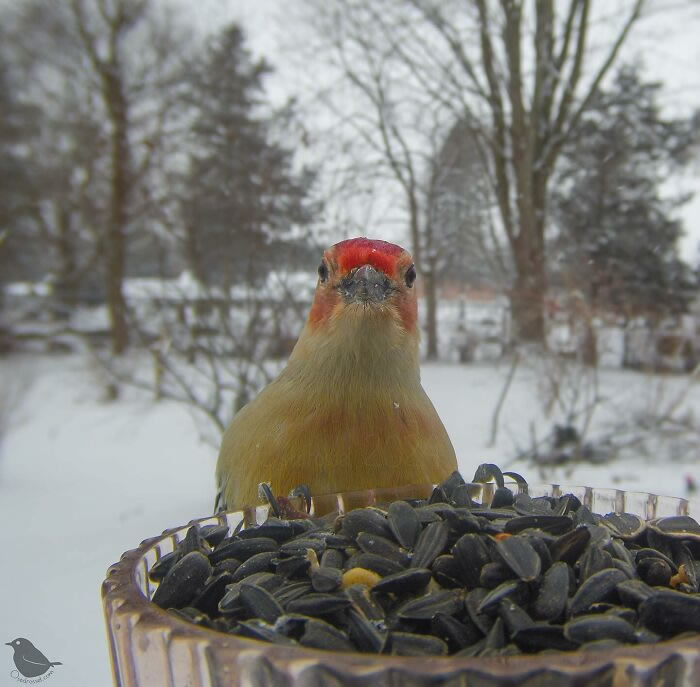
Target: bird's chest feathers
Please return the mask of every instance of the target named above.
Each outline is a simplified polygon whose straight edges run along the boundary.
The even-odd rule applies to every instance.
[[[421,387],[417,355],[417,340],[385,317],[378,316],[335,323],[331,329],[321,334],[303,333],[286,369],[272,390],[278,410],[277,435],[273,441],[284,455],[294,455],[303,460],[318,454],[343,457],[409,453],[421,436],[426,436],[434,412]]]
[[[361,476],[372,484],[378,483],[378,472],[383,474],[401,470],[403,463],[408,468],[424,450],[422,437],[431,436],[424,415],[400,400],[394,401],[384,393],[374,394],[368,390],[350,397],[330,399],[308,397],[300,401],[296,411],[286,417],[280,424],[280,433],[276,438],[274,455],[285,456],[288,463],[287,469],[296,476],[290,480],[316,484],[317,490],[330,491],[355,485]],[[332,481],[327,484],[323,480],[332,476]],[[391,479],[398,479],[400,475],[394,475]]]
[[[370,389],[363,392],[350,394],[342,398],[322,398],[316,403],[303,404],[298,415],[300,432],[305,432],[307,428],[312,428],[317,435],[321,434],[326,441],[333,441],[365,444],[380,438],[385,442],[394,438],[399,439],[418,432],[420,428],[420,411],[408,401],[404,395],[381,392],[372,394]]]
[[[424,396],[419,384],[408,384],[404,387],[387,379],[385,375],[379,373],[374,376],[353,375],[347,376],[338,375],[324,386],[297,384],[287,398],[288,403],[280,427],[280,439],[288,450],[308,455],[318,451],[341,455],[382,451],[399,452],[402,446],[412,445],[428,428],[429,421],[422,403]]]

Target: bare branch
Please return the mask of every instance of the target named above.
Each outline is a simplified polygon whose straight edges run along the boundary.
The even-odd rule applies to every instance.
[[[419,0],[410,0],[411,4],[422,13],[424,17],[438,32],[444,39],[455,57],[472,84],[473,92],[485,100],[490,102],[492,96],[480,79],[474,64],[464,51],[463,43],[454,26],[444,19],[437,7],[427,7]]]
[[[632,11],[619,33],[610,50],[607,57],[599,68],[589,87],[587,94],[583,97],[578,106],[565,125],[564,123],[570,104],[566,108],[566,112],[562,113],[562,108],[553,128],[546,155],[544,157],[544,164],[547,168],[551,167],[563,143],[570,135],[577,125],[583,112],[587,109],[602,80],[614,62],[622,45],[627,37],[633,25],[639,18],[645,4],[645,0],[636,0]],[[572,97],[579,75],[574,76],[575,72],[580,70],[579,58],[577,48],[577,55],[572,72],[572,76],[570,80]],[[578,38],[581,42],[581,33]]]
[[[480,32],[482,59],[489,86],[489,99],[491,106],[491,111],[495,132],[495,145],[493,149],[493,155],[497,187],[497,196],[505,230],[512,244],[516,236],[510,203],[510,183],[507,171],[505,123],[505,116],[498,78],[494,66],[493,48],[490,37],[491,31],[488,10],[484,0],[477,0],[480,20]]]
[[[531,108],[531,122],[540,124],[530,127],[530,148],[534,151],[539,148],[541,139],[544,135],[542,123],[549,121],[549,117],[555,84],[556,74],[552,67],[554,40],[553,31],[554,13],[553,0],[543,0],[536,5],[536,28],[534,36],[535,60],[535,82],[533,92]]]
[[[499,416],[516,372],[520,358],[517,350],[512,359],[510,368],[495,407],[492,414],[490,439],[486,446],[493,447],[496,441],[498,432]]]

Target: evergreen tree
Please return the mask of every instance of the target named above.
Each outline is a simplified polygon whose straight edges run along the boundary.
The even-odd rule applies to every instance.
[[[433,244],[439,257],[439,279],[474,286],[490,286],[505,290],[509,287],[514,268],[508,258],[507,249],[497,238],[492,217],[496,202],[488,178],[487,164],[481,154],[473,132],[474,125],[467,119],[461,119],[452,128],[431,167],[430,189],[433,232]]]
[[[610,90],[599,90],[566,149],[556,191],[553,195],[554,216],[558,229],[558,266],[566,282],[583,292],[592,307],[613,310],[625,315],[679,312],[687,307],[691,284],[690,270],[678,256],[677,245],[683,229],[681,222],[672,214],[686,198],[663,199],[660,194],[660,184],[674,168],[688,161],[693,139],[689,121],[665,119],[661,116],[658,101],[660,85],[642,81],[637,67],[625,66],[619,70]]]
[[[185,227],[185,252],[190,269],[203,282],[244,280],[251,282],[267,273],[286,238],[290,238],[294,229],[309,222],[311,214],[306,198],[313,176],[306,170],[296,176],[293,171],[291,151],[271,139],[275,118],[263,114],[263,78],[271,69],[264,60],[253,61],[244,44],[244,36],[239,26],[233,25],[222,32],[211,44],[204,59],[193,69],[190,94],[197,110],[193,128],[193,149],[182,211]]]

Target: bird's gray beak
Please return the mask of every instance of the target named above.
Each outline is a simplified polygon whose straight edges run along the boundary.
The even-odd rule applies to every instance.
[[[12,646],[12,642],[7,642],[9,643],[5,643],[5,645]]]
[[[369,264],[365,264],[354,270],[339,282],[338,287],[346,302],[377,303],[384,301],[392,291],[392,285],[390,280],[386,275]]]

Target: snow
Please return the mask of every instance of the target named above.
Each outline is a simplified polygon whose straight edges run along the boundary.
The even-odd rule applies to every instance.
[[[100,599],[100,585],[108,566],[119,559],[120,554],[166,528],[210,513],[213,502],[214,451],[199,443],[187,410],[175,405],[153,404],[147,396],[127,393],[118,403],[103,402],[93,373],[80,358],[46,358],[40,359],[4,359],[0,365],[3,386],[15,380],[27,389],[0,446],[0,512],[4,525],[0,539],[4,562],[0,595],[3,641],[26,636],[52,660],[64,663],[51,677],[51,685],[108,685],[111,681]],[[7,666],[12,667],[8,647]]]
[[[39,296],[43,297],[51,295],[53,290],[51,282],[14,282],[4,285],[4,292],[9,296],[23,297],[30,296]]]
[[[156,299],[178,303],[185,299],[189,301],[219,299],[227,297],[226,291],[220,287],[206,287],[199,282],[190,271],[184,270],[176,279],[165,279],[158,277],[129,277],[124,280],[124,296],[131,302],[148,302]],[[295,271],[279,270],[270,272],[265,284],[252,289],[244,285],[234,285],[229,289],[228,296],[235,300],[245,300],[254,297],[264,299],[281,299],[292,294],[297,300],[310,302],[316,285],[309,278],[308,271]],[[35,285],[20,283],[10,285],[11,293],[18,296],[30,293],[27,289]]]
[[[168,401],[154,402],[148,394],[126,389],[117,401],[106,401],[98,370],[78,354],[62,356],[16,356],[0,360],[0,516],[4,524],[0,538],[4,561],[0,594],[2,643],[21,636],[29,639],[53,661],[62,661],[50,677],[50,685],[108,685],[112,681],[99,591],[107,567],[145,538],[198,517],[209,515],[213,504],[215,449],[200,442],[194,421],[185,408]],[[532,482],[547,481],[636,490],[683,496],[686,473],[700,479],[699,463],[673,461],[672,449],[658,454],[654,460],[635,455],[604,465],[581,465],[553,470],[542,476],[532,465],[507,460],[529,445],[531,421],[541,436],[551,428],[555,419],[543,417],[534,365],[519,368],[503,406],[496,444],[488,446],[493,411],[509,371],[509,363],[472,365],[440,364],[423,366],[423,383],[451,435],[464,477],[471,477],[477,464],[489,461],[520,472]],[[611,400],[592,425],[601,429],[620,414],[665,407],[688,385],[688,376],[651,377],[628,371],[611,370],[601,373],[599,394]],[[700,383],[689,387],[686,405],[700,414]],[[14,670],[10,647],[0,662],[0,672]]]

